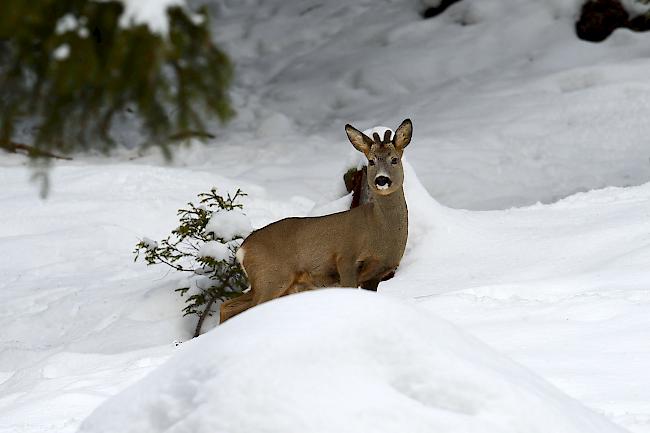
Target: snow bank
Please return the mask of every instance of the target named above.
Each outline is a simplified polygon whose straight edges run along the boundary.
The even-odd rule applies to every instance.
[[[195,340],[185,344],[179,353],[143,380],[105,403],[82,424],[81,433],[235,432],[420,432],[507,433],[511,432],[598,433],[623,431],[599,415],[594,414],[526,370],[494,352],[485,345],[419,308],[374,293],[340,289],[310,292],[273,301],[249,311]]]

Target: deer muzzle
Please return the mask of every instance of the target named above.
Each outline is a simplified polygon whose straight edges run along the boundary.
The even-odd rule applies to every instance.
[[[380,175],[375,178],[375,185],[376,185],[378,189],[386,189],[390,187],[392,183],[391,179],[386,176]]]

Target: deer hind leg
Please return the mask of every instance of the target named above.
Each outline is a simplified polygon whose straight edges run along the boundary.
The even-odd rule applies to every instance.
[[[222,322],[250,308],[265,302],[290,294],[313,289],[315,286],[310,276],[307,272],[300,272],[290,276],[283,272],[250,272],[251,289],[246,293],[223,303],[221,307],[220,316]],[[255,275],[273,275],[273,278],[267,279],[255,278]]]
[[[281,296],[284,296],[301,292],[315,289],[316,287],[309,273],[305,272],[300,272],[295,275],[293,280],[289,286]]]
[[[251,284],[251,289],[247,292],[235,298],[226,301],[221,305],[220,314],[221,323],[244,311],[262,303],[276,298],[282,296],[287,289],[289,283],[281,284],[275,284],[272,282],[268,284]]]
[[[358,288],[358,267],[356,262],[353,258],[349,257],[341,256],[336,256],[336,268],[339,275],[339,279],[340,287],[347,287]]]
[[[253,300],[253,291],[251,290],[235,298],[230,299],[222,303],[220,309],[220,323],[224,322],[230,318],[248,309],[254,305],[252,302]]]
[[[291,286],[292,278],[287,272],[277,272],[272,274],[272,278],[258,279],[253,279],[252,284],[254,294],[253,301],[253,305],[257,305],[277,298],[283,296],[290,287]],[[270,272],[264,274],[268,276]]]

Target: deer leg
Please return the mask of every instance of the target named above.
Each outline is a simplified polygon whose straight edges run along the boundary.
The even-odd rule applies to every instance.
[[[292,279],[288,276],[282,275],[280,277],[276,277],[270,280],[265,280],[254,283],[255,291],[255,296],[253,297],[252,304],[257,305],[281,297],[287,290],[290,287]]]
[[[222,303],[220,309],[220,324],[232,317],[244,311],[253,306],[252,302],[253,298],[253,292],[251,289],[250,291],[232,299],[230,299]]]
[[[376,293],[379,283],[380,283],[380,279],[372,279],[361,284],[361,287],[366,290],[375,291]]]
[[[220,322],[222,323],[232,317],[246,310],[262,303],[276,298],[282,296],[287,289],[288,283],[282,283],[280,280],[266,282],[265,284],[261,284],[257,281],[251,281],[251,290],[235,298],[226,301],[221,305],[220,314]]]
[[[381,267],[382,266],[379,260],[373,257],[368,257],[362,262],[360,262],[359,275],[360,284],[363,289],[372,291],[376,291],[380,281],[382,281],[382,277],[383,275]]]
[[[306,272],[298,272],[295,277],[293,281],[282,295],[284,296],[301,292],[315,289],[316,288],[312,280],[310,275]]]
[[[387,270],[385,269],[380,272],[374,272],[370,278],[366,277],[367,279],[362,280],[361,287],[366,290],[377,291],[378,286],[380,282],[385,281],[392,278],[395,273],[395,269],[389,269]]]
[[[340,287],[349,287],[356,288],[358,287],[357,270],[357,266],[355,261],[351,259],[347,259],[343,257],[339,257],[336,263],[339,276]]]

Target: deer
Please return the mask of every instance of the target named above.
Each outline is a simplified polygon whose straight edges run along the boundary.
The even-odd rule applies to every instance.
[[[292,217],[280,220],[255,231],[248,236],[237,251],[236,258],[249,280],[250,290],[221,304],[220,323],[254,306],[287,295],[323,287],[363,288],[376,291],[380,281],[395,272],[404,254],[408,235],[408,212],[403,188],[404,176],[402,156],[412,137],[412,122],[406,118],[391,137],[391,131],[387,130],[382,138],[376,133],[369,137],[349,124],[344,128],[351,145],[367,158],[367,184],[371,196],[369,201],[357,207],[345,211],[318,217]]]

